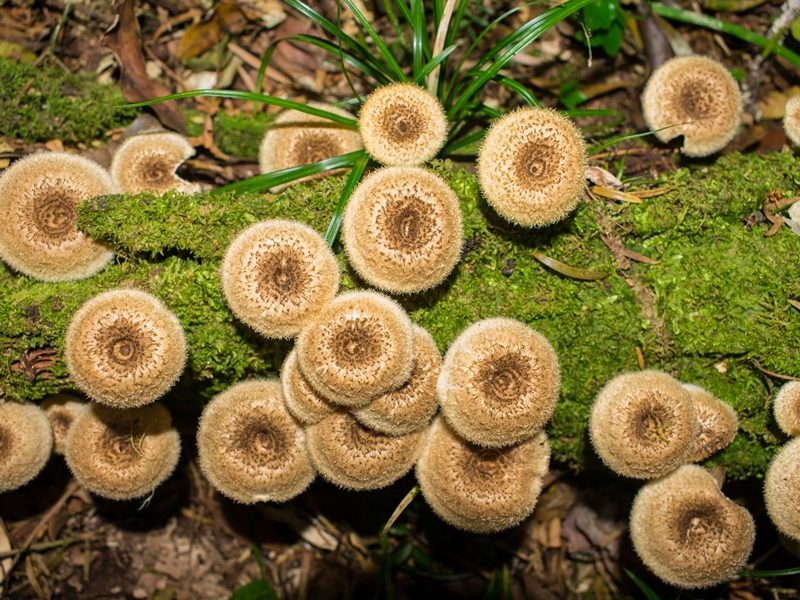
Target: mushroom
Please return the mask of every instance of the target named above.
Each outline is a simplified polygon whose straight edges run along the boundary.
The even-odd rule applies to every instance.
[[[771,462],[766,473],[764,491],[767,510],[771,519],[781,533],[800,542],[800,508],[798,501],[800,494],[800,437],[793,439],[780,449]]]
[[[53,444],[53,435],[47,416],[37,405],[3,401],[0,405],[0,492],[9,491],[23,486],[35,477],[43,468],[50,457]]]
[[[566,217],[579,203],[585,184],[586,154],[584,141],[580,132],[570,120],[551,109],[537,108],[526,108],[513,111],[499,119],[490,127],[479,150],[477,166],[480,187],[488,203],[504,218],[512,223],[526,227],[541,227],[552,224]]]
[[[642,94],[643,115],[647,125],[661,142],[666,142],[683,135],[683,153],[692,157],[703,157],[719,151],[731,141],[740,122],[742,109],[742,99],[737,83],[725,67],[713,59],[702,56],[682,56],[669,59],[652,72]]]
[[[517,443],[529,439],[542,429],[553,413],[560,389],[560,373],[557,355],[547,339],[521,322],[507,318],[493,318],[476,322],[461,333],[446,352],[437,388],[437,397],[444,416],[455,432],[468,441],[481,446],[499,447]]]
[[[360,276],[370,284],[383,290],[396,293],[414,293],[434,287],[440,283],[450,274],[460,258],[463,241],[461,209],[458,198],[441,177],[427,170],[417,167],[387,167],[371,173],[358,185],[350,199],[343,218],[343,243],[349,262]]]
[[[373,159],[387,166],[418,166],[434,158],[445,143],[447,132],[447,119],[441,104],[436,97],[414,84],[395,83],[376,89],[366,99],[359,114],[359,127],[364,147]]]
[[[42,281],[62,281],[86,278],[98,272],[112,260],[113,254],[109,248],[88,238],[77,229],[77,206],[86,199],[114,193],[116,189],[109,174],[95,162],[86,158],[61,152],[43,152],[26,157],[16,162],[0,176],[0,244],[0,258],[13,268],[21,273]]]
[[[74,315],[69,324],[65,338],[65,359],[69,373],[79,389],[98,402],[117,408],[131,408],[148,404],[163,396],[175,383],[183,371],[187,357],[186,342],[183,330],[177,318],[159,299],[148,293],[135,289],[115,289],[100,294],[86,301]]]
[[[289,412],[304,426],[310,425],[320,421],[335,411],[337,408],[316,391],[308,382],[300,370],[297,363],[297,352],[293,349],[287,356],[282,366],[280,377],[285,405]]]
[[[790,141],[796,146],[800,146],[800,95],[794,95],[786,103],[784,112],[783,125],[786,134]]]
[[[179,165],[196,153],[193,147],[182,135],[173,132],[155,131],[135,135],[124,141],[114,153],[110,169],[111,175],[116,185],[125,193],[132,194],[143,192],[163,193],[169,190],[175,190],[186,193],[193,193],[199,191],[199,185],[180,178],[175,172]]]
[[[42,401],[41,406],[47,416],[51,426],[53,435],[53,452],[57,454],[64,454],[67,432],[77,416],[89,405],[72,394],[56,394],[58,395],[48,396]]]
[[[800,381],[791,381],[784,384],[780,389],[775,399],[773,407],[775,419],[781,431],[790,436],[800,436]]]
[[[457,528],[474,533],[493,533],[515,526],[533,512],[542,488],[542,479],[549,469],[550,447],[546,434],[542,431],[522,443],[502,448],[485,448],[471,444],[458,437],[441,416],[437,416],[431,425],[423,450],[416,467],[416,475],[424,498],[436,514],[445,521]]]
[[[229,306],[236,316],[264,336],[271,338],[289,338],[294,336],[326,305],[334,298],[339,285],[339,267],[335,257],[321,236],[305,224],[287,220],[269,220],[252,225],[237,235],[227,249],[221,268],[222,287]]]
[[[199,464],[208,481],[225,496],[242,503],[249,504],[263,501],[284,502],[300,494],[309,486],[315,476],[315,471],[310,461],[306,447],[306,436],[300,426],[287,411],[284,404],[280,382],[276,380],[250,380],[236,384],[214,397],[202,413],[197,436]]]
[[[736,435],[738,428],[738,416],[732,407],[700,387],[692,384],[683,384],[684,389],[688,391],[694,404],[695,413],[699,424],[699,431],[692,445],[693,449],[688,457],[688,462],[700,462],[729,445]]]
[[[630,517],[630,531],[635,550],[646,566],[661,579],[677,587],[689,589],[710,587],[735,577],[744,565],[752,549],[755,533],[753,518],[747,510],[724,496],[712,475],[700,466],[686,464],[664,478],[644,484],[634,500]]]

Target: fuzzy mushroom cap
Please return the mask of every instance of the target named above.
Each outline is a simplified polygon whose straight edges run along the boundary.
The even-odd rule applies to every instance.
[[[488,449],[471,444],[458,437],[441,416],[435,419],[428,433],[425,445],[416,467],[416,474],[424,498],[438,516],[456,528],[475,533],[492,533],[515,526],[532,513],[542,488],[542,479],[549,468],[550,446],[546,434],[542,431],[523,443],[499,449]]]
[[[590,431],[592,442],[598,455],[610,469],[624,476],[642,479],[661,477],[688,461],[693,448],[693,443],[699,432],[699,425],[690,393],[677,380],[663,372],[647,370],[620,375],[608,382],[595,399],[590,419]]]
[[[20,487],[32,480],[42,469],[49,459],[53,444],[53,434],[47,417],[39,406],[5,401],[0,403],[0,492],[12,490]]]
[[[652,73],[644,89],[642,97],[643,114],[647,125],[663,143],[679,136],[684,136],[682,152],[688,156],[699,157],[707,156],[721,149],[731,141],[740,122],[742,109],[742,99],[737,83],[725,67],[711,58],[700,56],[685,56],[673,58],[665,62]]]
[[[437,398],[446,419],[457,434],[475,444],[488,447],[502,447],[529,439],[542,429],[553,413],[560,389],[560,373],[558,359],[552,346],[544,336],[518,321],[506,318],[493,318],[476,322],[462,332],[452,344],[445,356],[437,388]]]
[[[68,431],[66,442],[65,457],[69,469],[81,485],[96,495],[113,500],[128,500],[147,496],[159,485],[169,477],[176,467],[180,453],[180,437],[173,427],[169,411],[162,404],[156,403],[137,408],[120,409],[94,404],[79,414]]]
[[[794,145],[800,146],[800,95],[795,95],[786,102],[783,123],[784,129],[787,136]]]
[[[371,291],[355,291],[341,294],[321,310],[299,335],[296,344],[300,369],[310,384],[332,403],[351,408],[363,407],[378,396],[399,387],[409,379],[413,365],[413,328],[409,317],[400,305],[382,294]]]
[[[287,409],[302,425],[306,426],[320,421],[337,410],[336,406],[332,404],[316,391],[308,382],[298,367],[296,350],[292,350],[286,358],[283,364],[280,375],[284,401]]]
[[[688,458],[688,462],[699,462],[704,460],[730,444],[736,435],[738,428],[738,417],[734,409],[728,404],[717,398],[699,386],[687,384],[682,385],[689,392],[694,405],[695,412],[699,425],[699,432],[693,443],[693,449]]]
[[[790,436],[800,436],[800,381],[790,381],[782,386],[774,401],[774,416],[781,431]]]
[[[306,430],[309,453],[320,474],[327,480],[340,487],[351,490],[373,490],[388,486],[410,471],[419,456],[425,437],[425,430],[398,436],[390,436],[376,432],[363,426],[351,415],[340,411],[311,426]]]
[[[60,152],[34,154],[16,162],[0,176],[0,252],[0,258],[14,269],[33,278],[45,281],[60,281],[81,279],[95,274],[111,261],[113,254],[107,247],[88,238],[77,229],[77,205],[86,199],[114,193],[116,189],[109,174],[93,160]]]
[[[183,330],[177,318],[158,298],[137,289],[116,289],[98,295],[85,302],[72,318],[65,337],[65,359],[70,375],[80,389],[95,401],[117,408],[131,408],[149,404],[165,394],[175,383],[183,371],[187,357],[186,341]]]
[[[237,235],[228,248],[221,267],[222,287],[231,310],[240,319],[264,336],[271,338],[289,338],[294,336],[326,305],[334,298],[339,285],[339,267],[335,257],[321,236],[305,224],[286,220],[269,220],[252,225]]]
[[[494,123],[487,133],[479,152],[477,165],[480,187],[488,203],[503,217],[512,223],[526,227],[544,227],[565,218],[579,204],[585,183],[586,153],[582,135],[572,122],[551,109],[537,108],[526,108],[511,112]]]
[[[661,579],[675,586],[689,589],[710,587],[735,577],[744,565],[751,552],[755,535],[753,518],[748,511],[723,495],[712,475],[699,466],[685,465],[664,478],[645,484],[638,493],[633,503],[630,519],[631,536],[635,550],[647,567]]]
[[[178,166],[196,153],[193,147],[182,135],[171,132],[150,132],[133,136],[124,141],[115,152],[112,161],[110,172],[115,183],[124,193],[133,194],[144,192],[153,192],[162,193],[172,189],[186,193],[193,193],[199,190],[199,186],[181,178],[175,173]]]
[[[377,161],[388,166],[418,166],[434,158],[445,142],[447,133],[447,119],[439,100],[434,96],[418,86],[411,84],[395,83],[377,89],[368,96],[361,109],[359,117],[359,127],[364,146],[369,154]]]
[[[306,448],[306,434],[285,408],[280,382],[276,380],[252,380],[236,384],[215,397],[205,408],[201,417],[197,438],[200,467],[211,484],[224,495],[236,501],[248,504],[264,501],[284,502],[302,493],[314,479],[315,473]]]
[[[343,218],[343,243],[349,261],[358,274],[371,285],[393,293],[414,293],[436,286],[448,276],[459,261],[463,240],[462,215],[458,198],[442,178],[420,167],[388,167],[374,172],[362,181],[351,196]]]
[[[71,394],[57,394],[59,395],[48,396],[42,401],[41,406],[47,416],[51,426],[53,434],[53,451],[57,454],[64,454],[66,445],[66,438],[69,428],[81,411],[90,405]]]
[[[785,535],[800,542],[800,508],[798,508],[798,500],[800,493],[800,437],[787,443],[775,456],[767,471],[765,481],[765,494],[766,506],[771,519],[778,529]]]

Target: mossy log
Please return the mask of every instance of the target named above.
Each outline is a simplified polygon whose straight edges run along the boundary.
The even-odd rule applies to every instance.
[[[784,441],[770,414],[773,386],[781,382],[766,372],[799,377],[800,313],[788,301],[800,298],[800,272],[790,260],[800,256],[800,238],[784,227],[774,237],[764,237],[765,226],[745,227],[745,220],[760,208],[771,189],[794,195],[799,162],[790,152],[762,156],[730,155],[705,168],[676,171],[660,184],[672,190],[634,205],[587,199],[567,221],[541,231],[516,228],[497,217],[481,198],[474,175],[443,162],[433,167],[451,183],[463,204],[466,245],[458,269],[445,283],[431,292],[398,298],[416,322],[429,330],[443,352],[460,331],[478,319],[502,315],[525,321],[550,339],[560,357],[564,387],[549,429],[555,459],[579,470],[597,464],[585,433],[591,402],[606,381],[620,372],[638,369],[637,346],[648,367],[666,370],[684,381],[701,385],[735,407],[740,417],[740,431],[732,445],[712,460],[734,478],[761,477],[775,449]],[[262,339],[234,317],[225,304],[217,269],[231,237],[252,222],[274,217],[298,219],[324,232],[343,184],[343,177],[333,177],[295,187],[277,196],[249,194],[147,195],[101,197],[80,206],[79,228],[114,247],[119,258],[96,277],[77,282],[43,283],[0,269],[0,394],[12,399],[35,400],[73,387],[63,361],[64,332],[71,315],[88,297],[118,286],[136,286],[157,295],[178,315],[186,331],[190,350],[187,370],[165,402],[206,402],[212,395],[245,378],[275,375],[292,344]],[[608,275],[593,281],[576,280],[547,269],[533,253]],[[346,263],[337,243],[343,289],[364,287]],[[631,251],[659,262],[651,264],[630,259]]]

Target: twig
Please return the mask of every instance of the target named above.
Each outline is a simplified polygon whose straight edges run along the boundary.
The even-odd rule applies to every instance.
[[[386,523],[381,531],[381,537],[387,536],[391,528],[403,512],[411,503],[420,491],[419,486],[415,485],[406,495],[396,508]]]

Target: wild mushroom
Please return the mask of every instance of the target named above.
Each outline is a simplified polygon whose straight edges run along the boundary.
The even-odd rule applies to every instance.
[[[193,193],[199,191],[199,185],[180,178],[176,173],[176,169],[187,159],[196,154],[193,146],[182,135],[172,132],[156,131],[135,135],[124,141],[114,153],[110,169],[110,173],[116,185],[125,193],[132,194],[143,192],[153,192],[162,193],[172,189],[186,193]]]
[[[0,405],[0,492],[10,491],[26,484],[40,472],[50,458],[53,442],[52,430],[46,415],[37,405],[3,401]]]
[[[693,449],[688,457],[688,462],[700,462],[729,445],[736,435],[738,428],[738,416],[732,407],[700,387],[692,384],[683,384],[684,389],[688,391],[694,404],[695,413],[699,423],[699,431],[692,445]]]
[[[65,449],[67,432],[74,421],[81,411],[87,408],[88,404],[72,394],[56,394],[58,395],[48,396],[42,401],[41,406],[47,416],[51,426],[53,435],[53,452],[57,454],[64,454]]]
[[[287,356],[282,366],[280,376],[284,402],[289,412],[304,426],[310,425],[320,421],[337,410],[336,406],[332,404],[315,390],[308,382],[300,370],[297,363],[297,352],[293,349]]]
[[[800,381],[791,381],[784,384],[780,389],[774,401],[773,409],[775,418],[779,428],[787,435],[792,436],[800,436]]]
[[[797,503],[800,496],[800,448],[800,436],[788,442],[775,456],[770,464],[766,474],[764,491],[767,510],[772,521],[783,534],[795,540],[800,541],[800,508]]]
[[[783,125],[786,134],[790,141],[796,146],[800,146],[800,95],[794,95],[786,103],[784,112]]]

